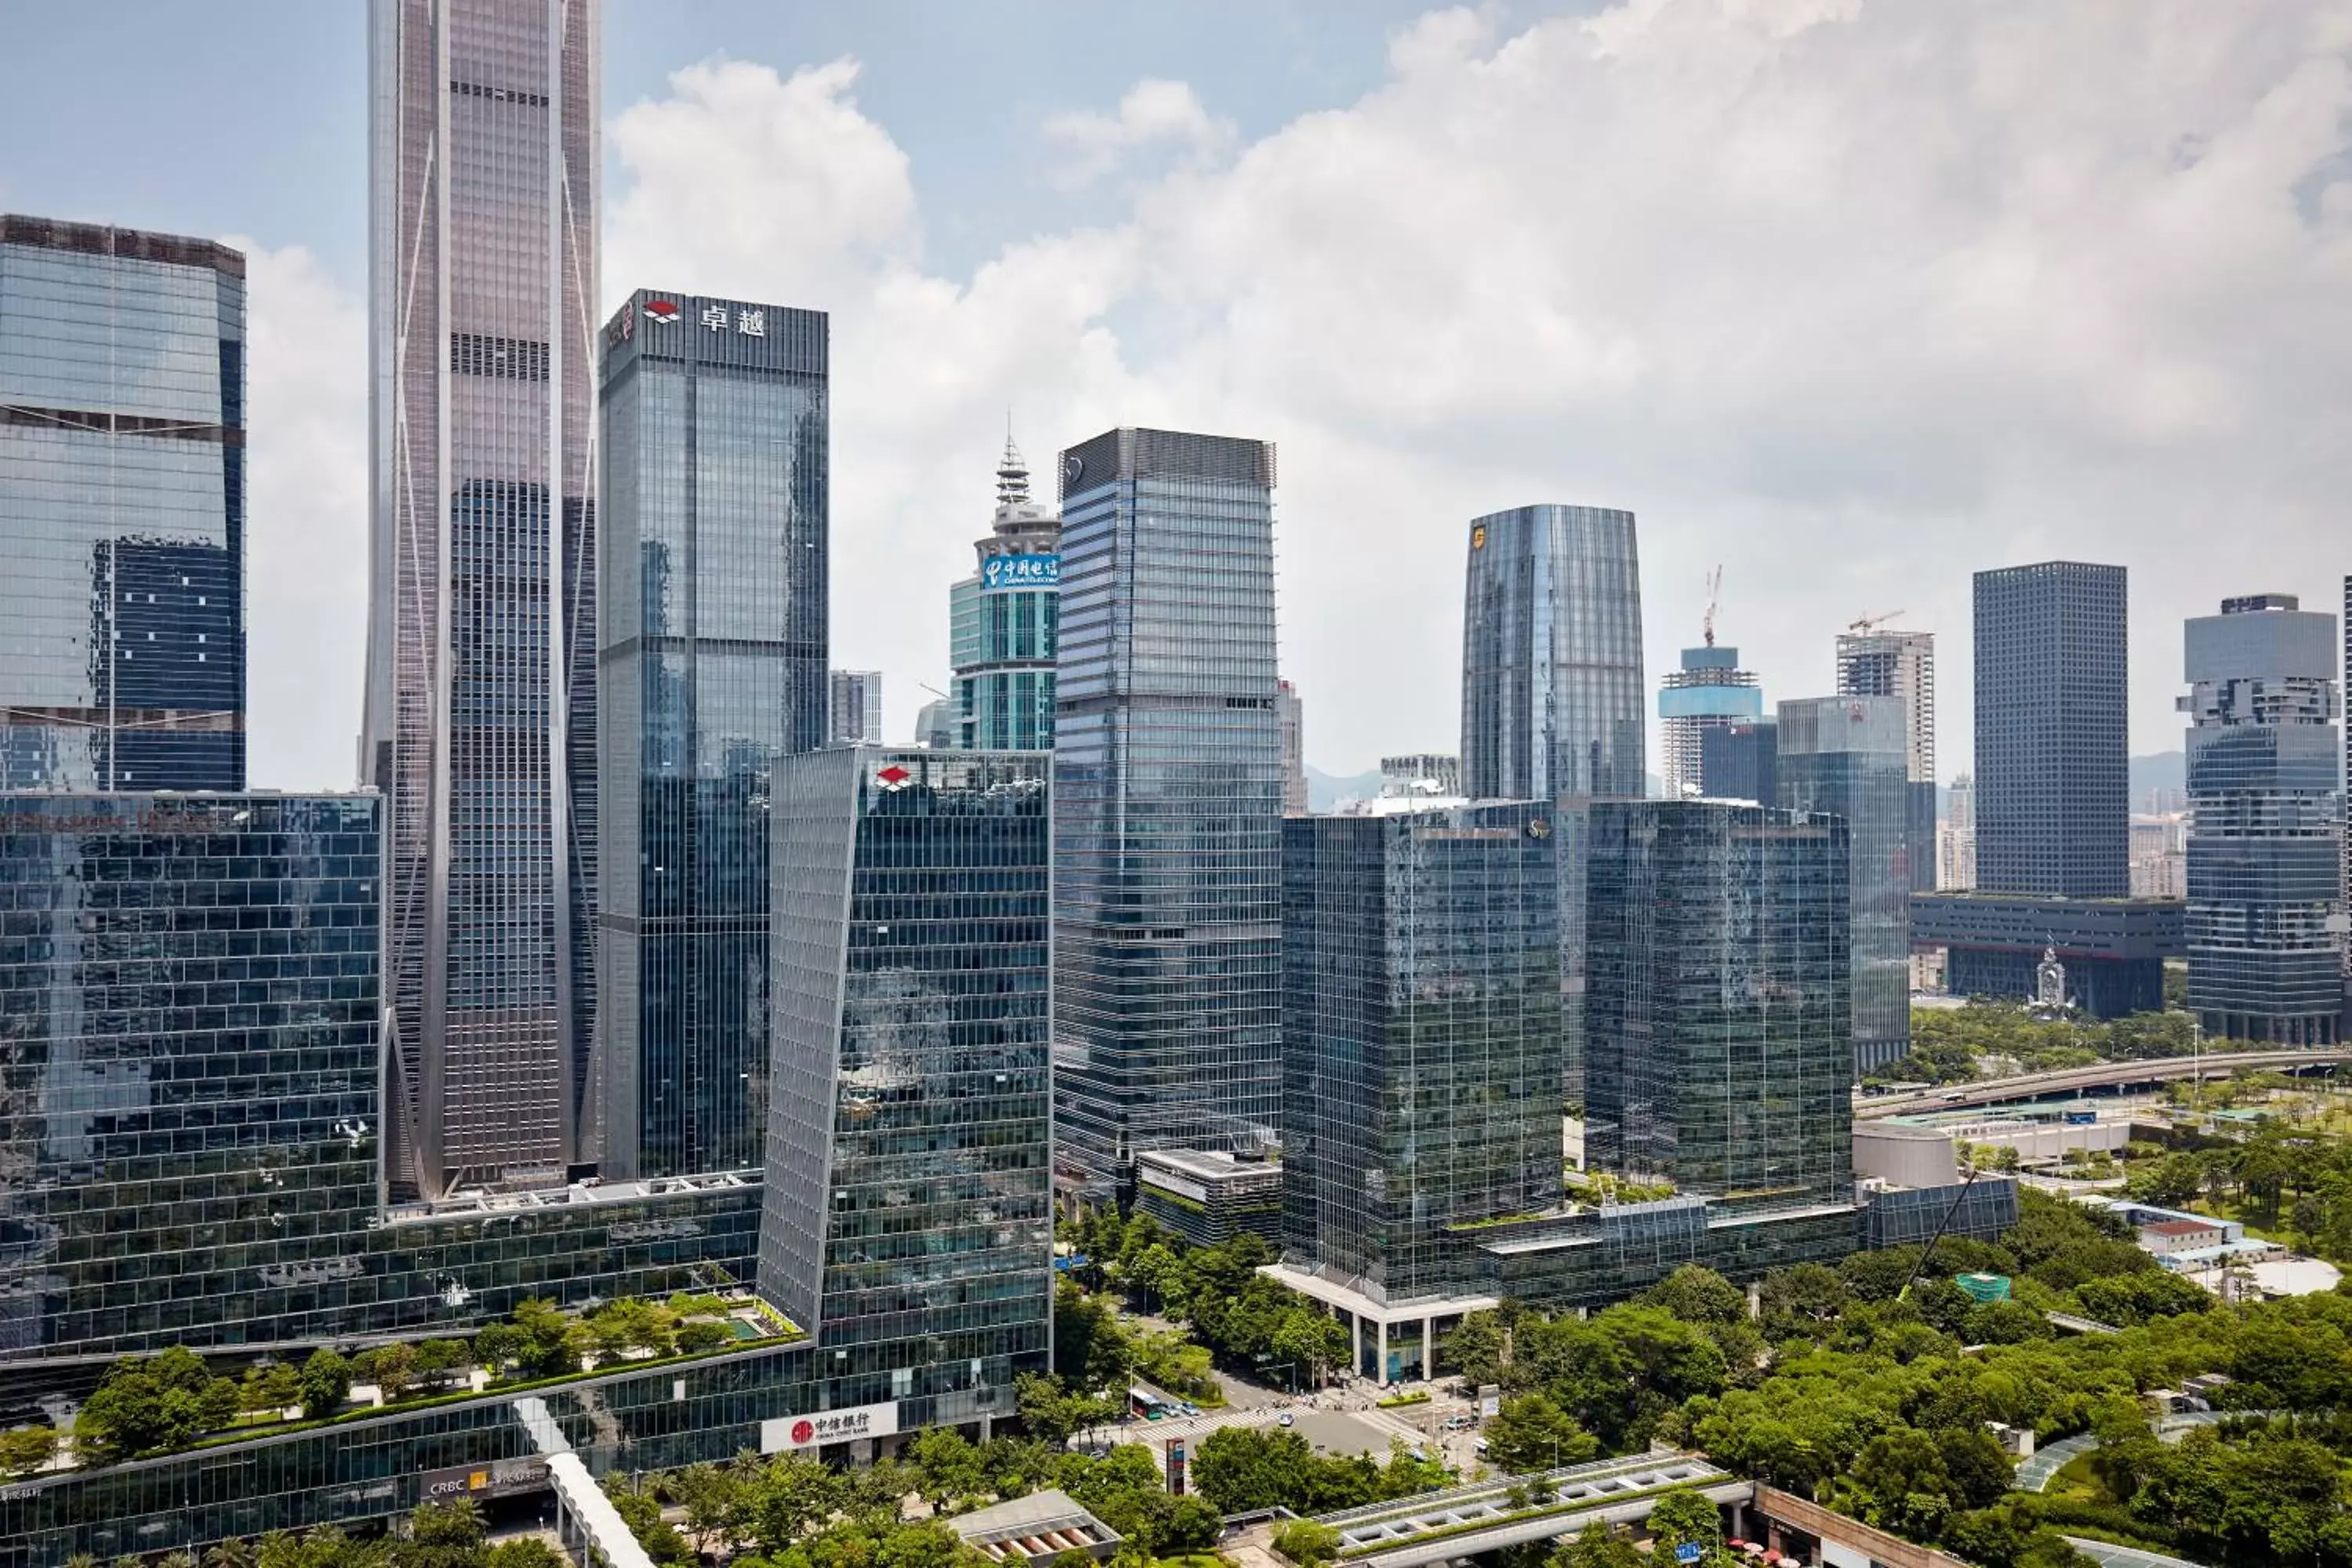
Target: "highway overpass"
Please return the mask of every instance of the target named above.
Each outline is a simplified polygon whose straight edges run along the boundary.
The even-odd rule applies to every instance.
[[[1873,1120],[1905,1114],[1983,1107],[2074,1095],[2086,1090],[2154,1085],[2194,1077],[2224,1079],[2247,1070],[2294,1072],[2352,1063],[2352,1049],[2305,1047],[2216,1053],[2202,1056],[2095,1063],[2089,1066],[1950,1086],[1916,1093],[1856,1098],[1853,1112],[1858,1120]]]

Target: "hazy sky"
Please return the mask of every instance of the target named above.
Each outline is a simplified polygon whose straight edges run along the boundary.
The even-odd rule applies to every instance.
[[[604,295],[645,285],[822,308],[834,316],[834,662],[887,670],[894,734],[945,674],[945,584],[970,569],[1007,408],[1041,476],[1054,449],[1120,422],[1197,428],[1277,441],[1284,667],[1306,699],[1308,759],[1334,773],[1457,742],[1462,561],[1469,516],[1539,500],[1631,507],[1640,515],[1651,683],[1696,636],[1706,571],[1725,565],[1720,638],[1740,646],[1772,700],[1828,690],[1834,631],[1864,612],[1939,633],[1941,772],[1969,765],[1969,574],[2060,555],[2130,568],[2135,751],[2179,744],[2179,620],[2233,593],[2278,589],[2338,609],[2352,500],[2352,0],[1661,0],[1429,9],[1390,0],[1006,0],[844,5],[610,0],[604,18]],[[109,1],[11,28],[10,91],[0,99],[0,208],[235,238],[250,251],[254,782],[347,785],[359,707],[364,565],[365,53],[360,0]]]

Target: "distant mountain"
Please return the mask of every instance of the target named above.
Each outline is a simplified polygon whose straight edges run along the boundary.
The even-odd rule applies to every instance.
[[[1343,776],[1328,774],[1308,763],[1303,769],[1307,785],[1309,810],[1320,813],[1333,810],[1340,799],[1349,797],[1361,798],[1378,795],[1382,777],[1377,768],[1354,775]]]
[[[2128,759],[2131,810],[2143,810],[2149,793],[2156,790],[2180,791],[2185,789],[2185,751],[2172,751]]]

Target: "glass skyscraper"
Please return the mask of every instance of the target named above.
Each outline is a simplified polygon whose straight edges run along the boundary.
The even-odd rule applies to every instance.
[[[379,1119],[380,802],[373,796],[120,795],[0,795],[0,1358],[281,1340],[321,1329],[312,1315],[363,1270],[359,1255],[375,1211]]]
[[[1904,703],[1905,743],[1910,801],[1906,826],[1911,891],[1932,891],[1937,886],[1936,844],[1937,826],[1934,637],[1933,633],[1873,630],[1866,620],[1836,639],[1837,690],[1840,695],[1899,698]]]
[[[1272,538],[1275,448],[1266,442],[1126,427],[1108,432],[1063,453],[1062,578],[1055,731],[1057,1156],[1087,1185],[1114,1182],[1138,1152],[1158,1148],[1257,1149],[1277,1137],[1281,1092],[1280,881],[1282,791]]]
[[[1589,1000],[1585,1010],[1589,1163],[1600,1169],[1672,1180],[1680,1192],[1743,1205],[1852,1203],[1851,1025],[1847,826],[1842,820],[1724,802],[1595,802],[1590,812]]]
[[[950,586],[950,663],[958,743],[968,749],[1018,750],[1052,749],[1054,731],[1060,523],[1054,508],[1031,498],[1028,467],[1009,437],[997,472],[997,502],[991,533],[977,541],[978,570]]]
[[[10,215],[0,217],[0,544],[10,565],[0,588],[0,789],[239,791],[245,786],[245,257],[211,241]]]
[[[1780,806],[1794,811],[1832,814],[1847,823],[1850,859],[1853,1066],[1858,1073],[1873,1072],[1909,1055],[1910,866],[1909,813],[1912,798],[1906,761],[1906,704],[1895,697],[1837,697],[1782,701],[1779,706],[1776,775]]]
[[[1777,801],[1778,731],[1775,720],[1761,719],[1706,728],[1701,733],[1700,794],[1709,798],[1749,801],[1769,805]]]
[[[825,742],[835,744],[879,743],[883,737],[882,675],[880,671],[835,669],[829,671],[829,716],[825,730]]]
[[[1477,1284],[1473,1248],[1444,1227],[1551,1209],[1559,1199],[1562,1157],[1557,1090],[1561,1056],[1554,806],[1535,803],[1290,818],[1284,826],[1285,1126],[1283,1169],[1286,1261],[1385,1303],[1473,1289]]]
[[[1756,673],[1739,668],[1737,647],[1709,646],[1682,649],[1681,668],[1668,672],[1658,696],[1662,746],[1662,773],[1666,799],[1704,793],[1703,743],[1707,733],[1740,723],[1753,724],[1763,713]]]
[[[2328,613],[2301,611],[2291,595],[2263,595],[2223,600],[2220,614],[2186,622],[2185,670],[2191,690],[2179,705],[2189,714],[2187,782],[2192,814],[2187,846],[2189,1003],[2208,1036],[2284,1045],[2328,1045],[2336,1041],[2342,1005],[2339,868],[2341,825],[2336,791],[2338,700],[2334,671],[2336,626]]]
[[[596,349],[598,179],[596,0],[373,0],[370,7],[372,530],[369,676],[361,758],[364,779],[384,792],[389,817],[386,931],[393,1073],[385,1167],[395,1190],[431,1197],[472,1182],[556,1182],[585,1162],[593,994],[595,658],[593,381]]]
[[[1464,656],[1463,773],[1468,795],[1478,799],[1554,799],[1563,795],[1640,797],[1645,789],[1644,701],[1639,565],[1633,513],[1605,509],[1538,504],[1482,517],[1470,523]]]
[[[822,313],[640,289],[606,325],[603,357],[599,767],[603,815],[598,1009],[603,1176],[626,1179],[759,1165],[765,1132],[770,789],[777,757],[822,746],[827,738],[827,320]]]
[[[1977,889],[1982,891],[2119,899],[2128,894],[2126,579],[2125,568],[2065,561],[1980,572],[1974,578],[1975,739]]]
[[[765,1198],[757,1275],[761,1295],[816,1334],[830,1404],[856,1407],[898,1401],[893,1430],[1013,1415],[1014,1377],[1047,1368],[1052,1272],[1050,818],[1045,753],[839,748],[780,759],[774,793],[772,1082]]]

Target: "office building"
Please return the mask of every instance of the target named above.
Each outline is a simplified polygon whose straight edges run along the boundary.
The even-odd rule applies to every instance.
[[[883,679],[880,671],[835,669],[829,671],[828,717],[825,732],[826,743],[841,745],[879,744],[883,737]]]
[[[245,257],[211,241],[8,215],[0,217],[0,543],[10,567],[0,585],[0,621],[9,628],[0,657],[0,789],[239,791],[245,786]]]
[[[888,1409],[891,1431],[1012,1415],[1014,1378],[1048,1368],[1052,1248],[1049,759],[1044,753],[836,748],[779,760],[773,805],[772,1057],[767,1176],[757,1273],[761,1297],[815,1331],[838,1407]]]
[[[1904,706],[1905,751],[1910,797],[1906,830],[1912,891],[1932,891],[1937,885],[1935,849],[1937,832],[1934,634],[1880,630],[1871,619],[1858,621],[1836,640],[1837,691],[1840,695],[1901,699]]]
[[[1555,799],[1560,796],[1642,796],[1645,788],[1645,753],[1640,580],[1633,513],[1612,510],[1540,504],[1482,517],[1470,523],[1465,632],[1462,764],[1468,795],[1481,799]]]
[[[1778,725],[1773,719],[1759,719],[1707,727],[1700,731],[1699,793],[1706,798],[1771,804],[1777,799]]]
[[[1849,1087],[1853,1078],[1848,827],[1843,819],[1720,802],[1596,802],[1590,814],[1589,997],[1585,1013],[1589,1164],[1637,1178],[1671,1180],[1681,1195],[1746,1206],[1852,1204],[1852,1133]]]
[[[2191,809],[2187,847],[2189,1005],[2209,1037],[2283,1045],[2323,1045],[2336,1042],[2342,1008],[2341,828],[2336,772],[2339,752],[2336,622],[2331,614],[2302,611],[2293,595],[2267,594],[2222,600],[2220,614],[2187,620],[2185,646],[2188,785]]]
[[[1167,1149],[1139,1152],[1135,1159],[1134,1214],[1150,1216],[1165,1230],[1193,1246],[1218,1246],[1246,1230],[1271,1241],[1280,1237],[1285,1163],[1266,1150],[1240,1152]]]
[[[1858,696],[1783,701],[1779,708],[1778,805],[1788,810],[1837,816],[1847,824],[1850,868],[1853,1063],[1858,1075],[1883,1068],[1908,1054],[1912,883],[1908,862],[1912,793],[1906,769],[1906,703],[1899,698]]]
[[[1759,721],[1763,705],[1756,673],[1739,668],[1737,647],[1713,646],[1711,640],[1706,646],[1682,649],[1680,668],[1667,673],[1658,698],[1664,795],[1671,800],[1703,794],[1703,739],[1708,731]]]
[[[2161,814],[2133,813],[2129,826],[2129,891],[2134,898],[2187,899],[2189,816],[2184,810]]]
[[[593,1163],[591,1082],[595,838],[595,566],[593,445],[599,173],[595,6],[521,0],[373,0],[370,7],[372,566],[362,778],[384,793],[389,832],[385,925],[392,1074],[384,1169],[395,1193],[436,1198],[468,1184],[552,1184]]]
[[[2069,1004],[2101,1020],[2163,1007],[2164,961],[2185,954],[2185,906],[2181,900],[2147,898],[2065,899],[1977,891],[1913,895],[1910,910],[1915,946],[1947,950],[1945,989],[1951,994],[2023,1002],[2035,998],[2038,968],[2053,952],[2063,966]]]
[[[969,750],[1049,750],[1053,743],[1060,525],[1055,509],[1031,497],[1029,470],[1009,435],[997,471],[997,501],[991,531],[976,542],[977,571],[950,586],[950,644],[957,731],[954,743]]]
[[[2054,562],[1977,573],[1974,586],[1977,887],[1986,892],[2112,899],[2127,894],[2127,725],[2126,572],[2122,567]]]
[[[640,289],[605,326],[601,376],[600,579],[607,589],[599,641],[601,847],[597,1068],[604,1180],[673,1176],[759,1165],[765,1136],[769,796],[776,758],[824,745],[838,712],[844,672],[833,671],[827,714],[827,320],[822,313]]]
[[[918,710],[913,744],[931,750],[958,749],[958,737],[961,725],[957,704],[952,699],[940,698],[925,704]]]
[[[1412,796],[1460,797],[1464,794],[1460,757],[1444,753],[1410,753],[1381,758],[1381,794],[1391,796]]]
[[[1303,752],[1303,705],[1293,685],[1286,679],[1277,682],[1277,705],[1281,732],[1283,779],[1283,808],[1286,816],[1303,816],[1309,810]]]
[[[1544,802],[1292,819],[1284,837],[1284,1260],[1291,1267],[1347,1287],[1377,1305],[1465,1292],[1475,1287],[1474,1250],[1445,1228],[1551,1208],[1560,1194],[1559,945],[1553,805]]]
[[[1937,853],[1937,889],[1943,891],[1971,891],[1976,884],[1975,835],[1975,791],[1972,774],[1963,773],[1955,777],[1948,791],[1944,816],[1938,828]]]
[[[1149,1149],[1258,1150],[1276,1139],[1280,1100],[1280,852],[1282,780],[1272,542],[1275,447],[1260,441],[1124,427],[1071,447],[1062,455],[1063,569],[1055,732],[1056,1153],[1075,1184],[1102,1193],[1127,1177],[1135,1154]]]

